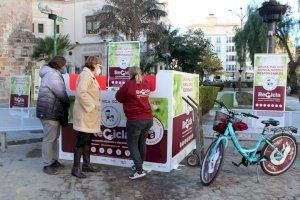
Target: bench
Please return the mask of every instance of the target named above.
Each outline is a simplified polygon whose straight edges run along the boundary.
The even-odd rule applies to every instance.
[[[0,148],[3,153],[6,150],[7,146],[7,134],[12,131],[16,132],[21,131],[38,131],[43,130],[42,124],[38,118],[36,118],[36,109],[34,108],[0,108],[0,138],[1,146]]]

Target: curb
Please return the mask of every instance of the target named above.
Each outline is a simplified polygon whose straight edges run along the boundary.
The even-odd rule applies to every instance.
[[[42,142],[42,138],[34,138],[30,139],[22,140],[13,141],[9,141],[7,142],[7,146],[16,145],[28,144]],[[0,141],[0,145],[1,147],[1,143]]]

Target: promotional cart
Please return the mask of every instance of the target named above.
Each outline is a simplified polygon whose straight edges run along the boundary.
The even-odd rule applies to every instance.
[[[144,164],[144,169],[168,172],[178,167],[180,162],[194,149],[196,149],[194,136],[195,132],[194,127],[194,113],[191,107],[183,101],[182,97],[189,96],[198,101],[199,91],[199,79],[198,75],[166,70],[162,70],[156,75],[144,76],[152,85],[152,91],[150,100],[154,117],[154,125],[149,131],[146,143],[147,145],[147,153],[146,160]],[[106,88],[107,81],[105,76],[100,76],[96,78],[101,88],[101,93],[100,97],[101,103],[101,133],[96,133],[92,143],[91,152],[91,162],[96,163],[128,167],[133,165],[126,141],[127,136],[126,127],[126,118],[124,114],[122,104],[115,100],[116,89]],[[69,126],[62,129],[60,141],[60,159],[72,160],[74,146],[76,139],[76,132],[72,128],[72,106],[71,104]],[[78,75],[71,74],[69,75],[64,75],[67,91],[71,98],[74,99],[75,83]]]

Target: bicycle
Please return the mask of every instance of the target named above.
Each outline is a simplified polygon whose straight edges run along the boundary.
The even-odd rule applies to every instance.
[[[259,117],[249,113],[239,113],[228,109],[224,103],[219,101],[215,101],[221,108],[225,108],[228,113],[217,111],[214,124],[214,130],[219,133],[218,138],[214,141],[211,144],[207,150],[201,166],[200,175],[201,183],[205,186],[207,186],[214,182],[218,175],[222,165],[224,156],[224,150],[228,143],[228,136],[232,141],[235,148],[242,156],[242,160],[239,164],[232,162],[237,167],[242,164],[247,167],[249,165],[257,164],[257,175],[258,181],[258,165],[260,165],[263,171],[267,174],[273,176],[281,174],[287,171],[292,166],[297,156],[298,150],[296,138],[289,133],[297,133],[297,128],[293,127],[289,127],[271,128],[270,126],[275,127],[279,125],[279,121],[272,119],[261,121],[265,125],[261,134],[259,134],[258,139],[254,148],[248,149],[242,148],[236,136],[235,130],[242,131],[248,128],[246,124],[236,117],[237,116],[249,117],[258,119]],[[272,132],[275,134],[269,138],[265,134]],[[260,151],[261,144],[265,143],[262,149]]]

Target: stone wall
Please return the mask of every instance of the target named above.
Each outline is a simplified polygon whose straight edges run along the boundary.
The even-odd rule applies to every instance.
[[[0,21],[0,99],[4,99],[8,98],[9,84],[9,77],[12,75],[31,74],[31,69],[35,64],[30,57],[32,53],[33,45],[35,44],[36,40],[34,36],[31,32],[32,24],[32,0],[1,0],[0,3],[1,16]]]

